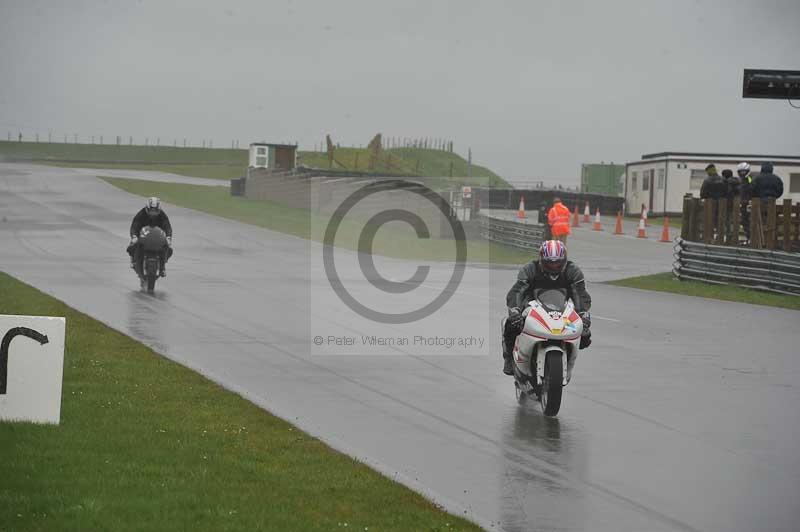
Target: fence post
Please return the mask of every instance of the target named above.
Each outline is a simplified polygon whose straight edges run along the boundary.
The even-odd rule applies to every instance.
[[[795,211],[792,222],[795,228],[794,235],[792,242],[792,248],[794,251],[795,240],[800,245],[800,202],[796,203],[793,209]],[[800,249],[797,250],[800,251]]]
[[[756,249],[761,249],[763,244],[763,230],[761,212],[761,203],[760,198],[754,197],[751,200],[750,234],[751,232],[751,248]]]
[[[693,205],[693,217],[692,232],[690,236],[690,240],[696,242],[701,242],[700,234],[701,236],[704,207],[704,201],[698,198],[694,198],[692,201]]]
[[[792,248],[791,213],[792,202],[791,199],[783,199],[783,251],[790,252]]]
[[[776,205],[775,198],[769,198],[767,205],[767,248],[770,250],[774,250],[776,246],[776,228]]]
[[[712,242],[714,230],[714,224],[713,209],[715,200],[708,198],[704,199],[704,212],[703,235],[703,242],[708,245]]]
[[[727,199],[723,198],[723,199],[716,200],[717,208],[717,215],[716,222],[717,222],[715,243],[722,246],[725,242],[727,233]]]
[[[693,219],[693,212],[692,195],[685,195],[683,199],[682,221],[681,234],[681,238],[685,240],[689,239],[689,235],[691,234],[691,227]]]
[[[732,210],[730,214],[731,218],[731,232],[729,236],[728,243],[730,245],[739,246],[740,223],[741,197],[738,196],[732,199],[731,206]]]

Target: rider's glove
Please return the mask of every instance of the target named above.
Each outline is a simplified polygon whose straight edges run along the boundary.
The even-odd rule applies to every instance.
[[[591,326],[591,317],[589,312],[585,311],[580,313],[579,314],[582,320],[584,329],[589,329]]]
[[[508,319],[512,326],[517,326],[523,322],[523,316],[520,309],[516,307],[513,307],[508,309]]]
[[[167,238],[166,236],[167,245],[170,247],[172,247],[172,238],[173,237],[169,236]]]
[[[137,236],[133,235],[132,234],[130,242],[131,244],[135,244],[138,240]]]

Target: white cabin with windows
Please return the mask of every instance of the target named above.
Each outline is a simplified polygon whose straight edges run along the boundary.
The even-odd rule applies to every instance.
[[[643,155],[641,160],[627,163],[624,179],[625,212],[630,213],[639,213],[644,204],[652,214],[681,214],[684,194],[691,193],[698,197],[702,183],[706,176],[705,167],[712,162],[720,174],[726,169],[732,170],[735,176],[737,165],[746,160],[751,166],[751,174],[754,178],[760,171],[761,163],[770,162],[775,166],[773,172],[784,181],[784,198],[791,199],[795,202],[800,202],[800,156],[716,154],[710,153],[663,152]]]

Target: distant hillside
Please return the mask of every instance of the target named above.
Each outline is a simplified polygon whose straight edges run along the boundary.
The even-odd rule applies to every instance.
[[[461,184],[484,185],[488,184],[497,187],[511,187],[506,181],[486,167],[472,164],[472,179],[466,178],[468,164],[466,160],[457,154],[440,150],[417,148],[395,148],[383,150],[379,159],[370,169],[370,152],[365,148],[336,148],[333,169],[342,169],[413,176],[445,178],[446,182],[455,182]],[[329,168],[327,152],[299,151],[298,156],[298,164],[316,168]]]

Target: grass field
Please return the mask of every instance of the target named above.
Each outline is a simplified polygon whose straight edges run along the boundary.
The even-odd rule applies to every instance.
[[[0,531],[114,530],[273,531],[390,530],[426,531],[479,530],[475,525],[441,511],[423,497],[390,480],[191,371],[161,357],[148,348],[7,275],[0,272],[0,314],[65,316],[67,325],[61,426],[0,422]]]
[[[692,281],[680,281],[674,278],[671,272],[630,278],[607,283],[613,285],[687,295],[737,302],[800,310],[800,296],[785,295],[748,289],[735,286],[709,284]]]
[[[45,143],[0,141],[0,159],[15,159],[36,161],[99,163],[107,163],[112,162],[132,164],[137,163],[204,164],[239,165],[243,168],[247,165],[247,150],[217,148],[213,149],[158,146],[137,146],[117,145]]]
[[[327,219],[311,214],[306,210],[289,207],[279,203],[231,196],[227,189],[222,188],[104,177],[105,181],[126,191],[145,197],[156,195],[166,202],[230,219],[305,238],[322,241]],[[454,260],[455,246],[452,240],[419,239],[407,232],[391,231],[388,227],[377,232],[373,250],[374,254],[398,258],[436,260]],[[509,264],[521,264],[530,260],[530,253],[482,241],[467,241],[467,255],[470,262]],[[357,249],[358,239],[364,225],[346,218],[338,230],[335,245],[349,249]]]

